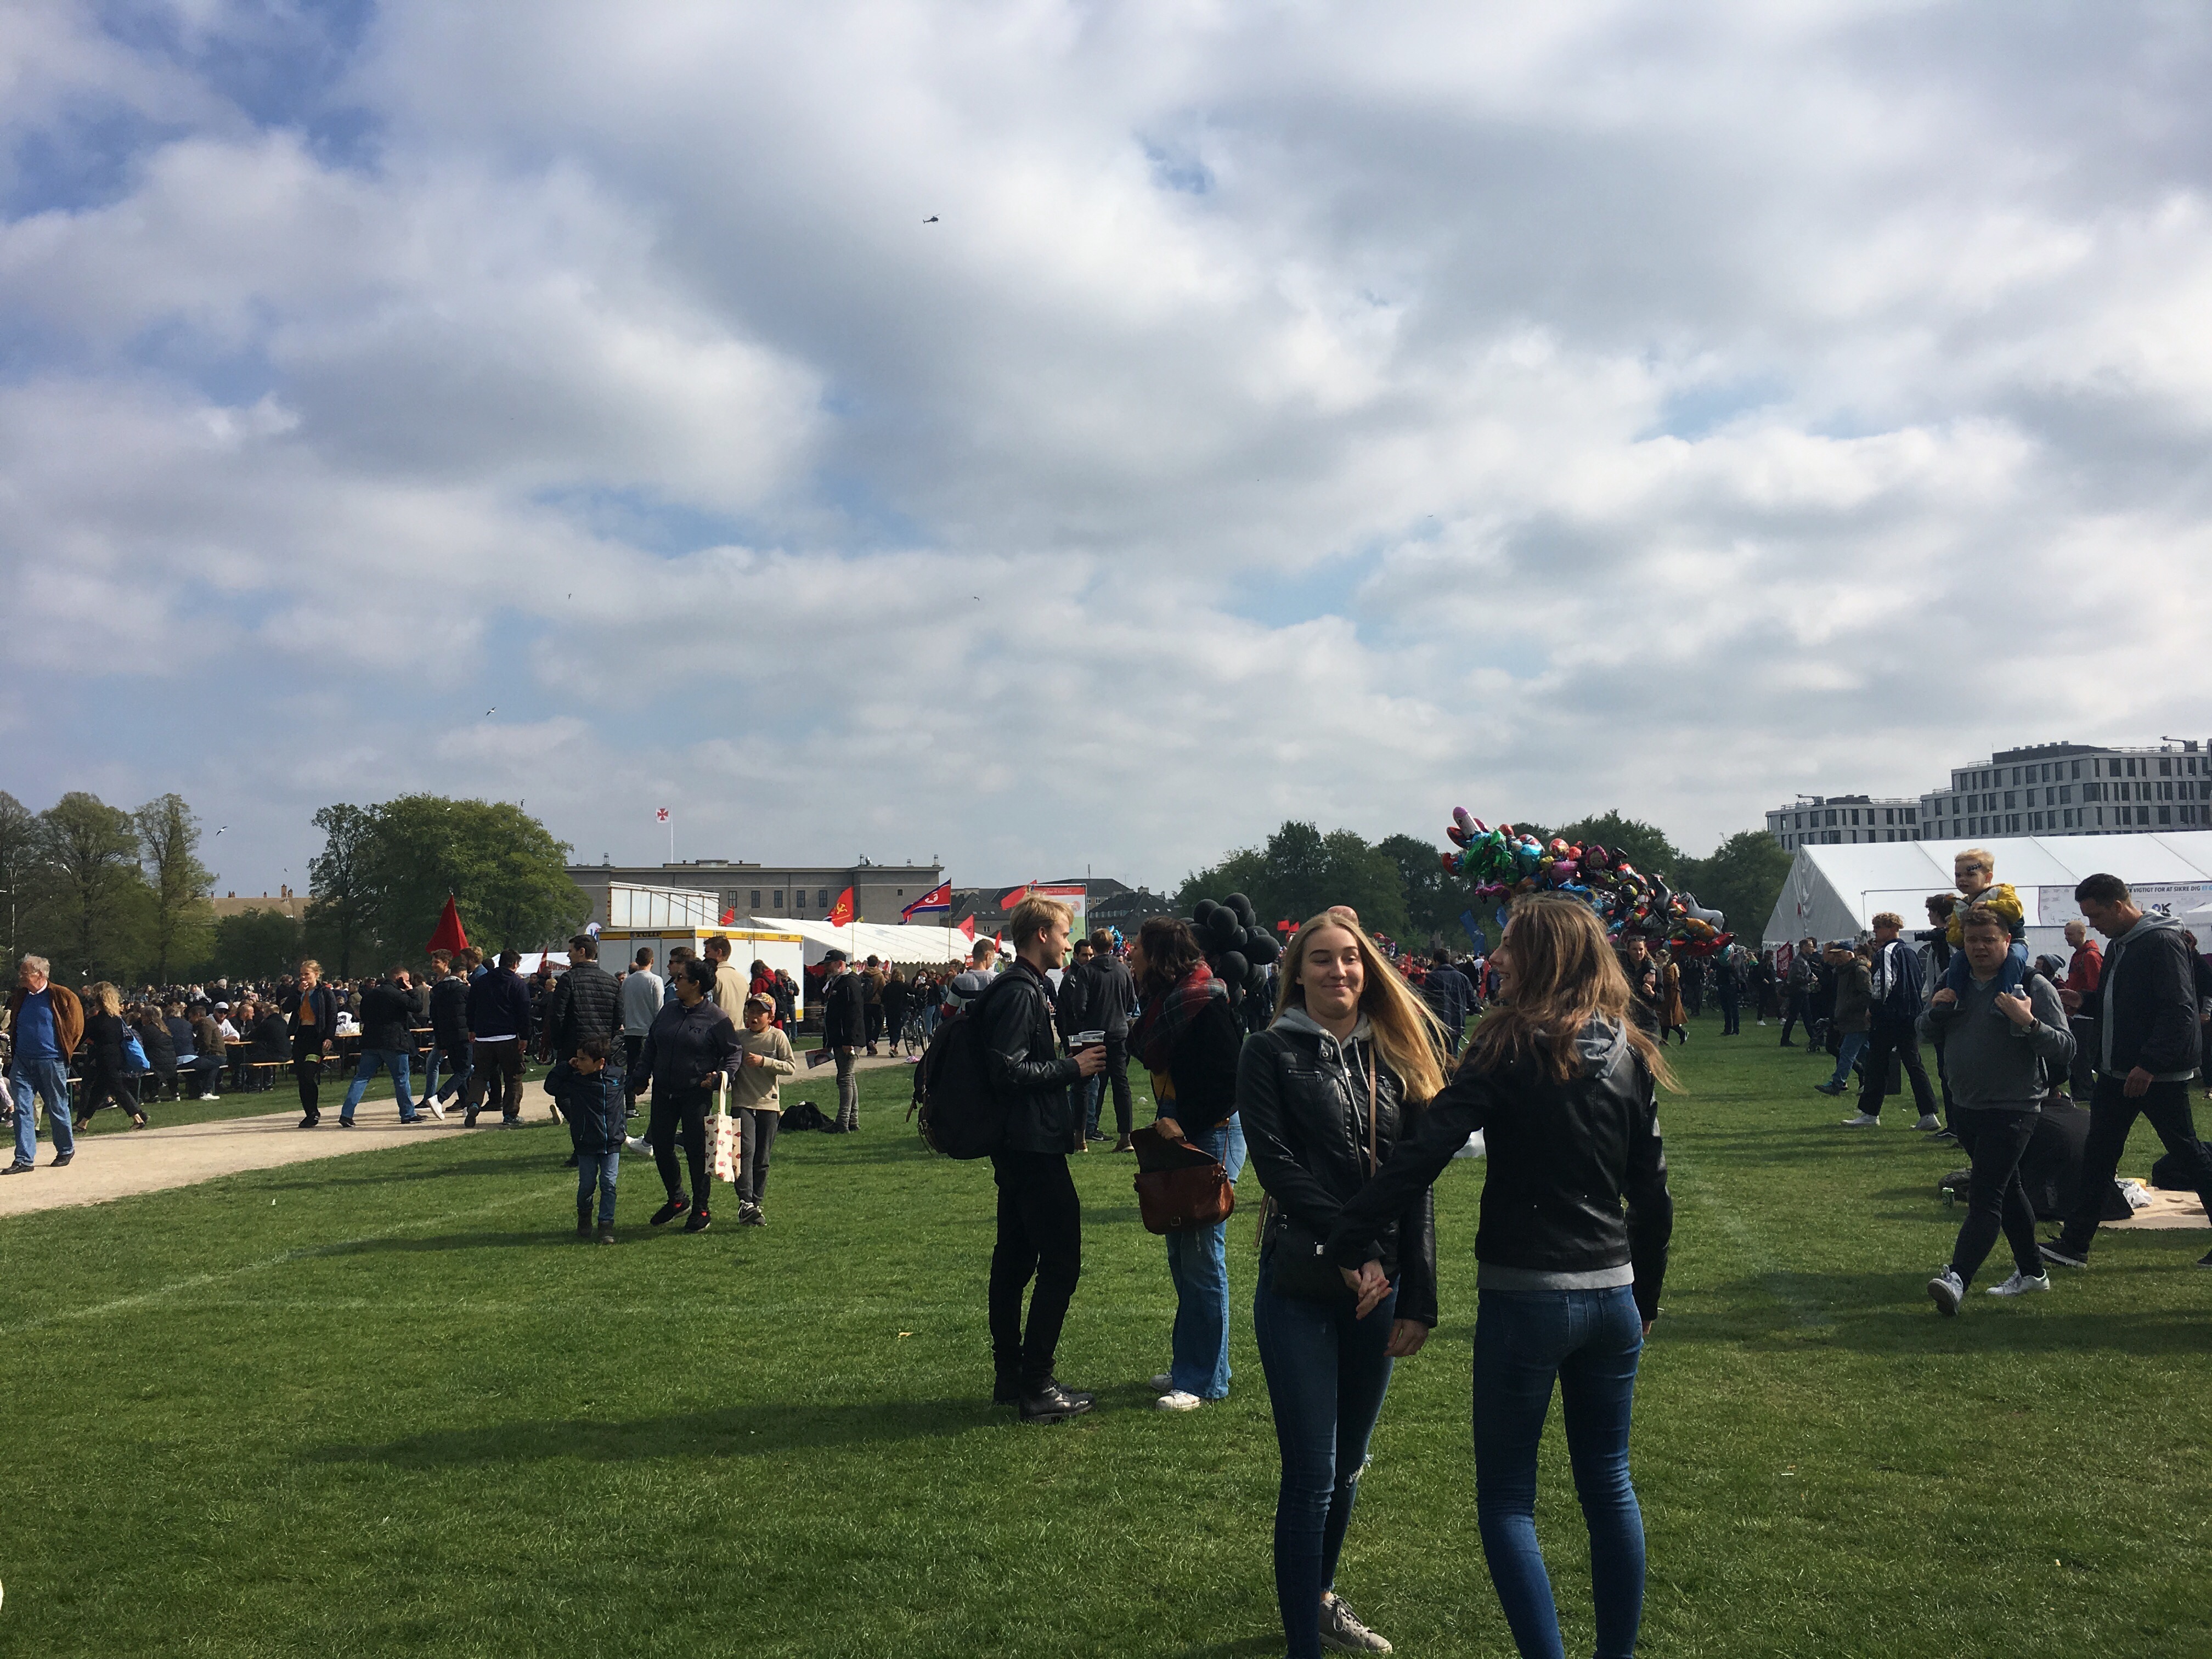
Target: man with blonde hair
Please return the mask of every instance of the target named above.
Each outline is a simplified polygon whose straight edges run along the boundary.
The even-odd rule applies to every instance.
[[[74,1134],[67,1091],[68,1060],[82,1039],[84,1018],[82,1003],[71,990],[49,982],[50,964],[45,957],[26,955],[20,961],[18,985],[10,994],[6,1006],[14,1041],[7,1068],[15,1103],[15,1156],[3,1173],[21,1174],[35,1168],[35,1121],[39,1102],[45,1101],[55,1151],[53,1167],[67,1166],[74,1157]]]
[[[1023,1422],[1054,1422],[1092,1409],[1094,1395],[1061,1387],[1053,1373],[1057,1342],[1080,1272],[1080,1206],[1066,1161],[1084,1130],[1081,1110],[1072,1086],[1103,1071],[1106,1050],[1093,1045],[1072,1056],[1060,1055],[1048,972],[1067,960],[1072,910],[1059,901],[1032,894],[1012,914],[1015,963],[976,999],[967,1017],[978,1021],[982,1077],[1006,1111],[1003,1139],[991,1157],[998,1196],[996,1237],[989,1274],[988,1319],[994,1352],[995,1404],[1017,1404]],[[1033,1278],[1036,1285],[1024,1330],[1022,1299]]]

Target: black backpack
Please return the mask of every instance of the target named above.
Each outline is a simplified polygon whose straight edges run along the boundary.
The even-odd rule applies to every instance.
[[[1003,975],[939,1024],[915,1068],[913,1102],[908,1116],[917,1117],[921,1137],[932,1150],[957,1160],[980,1159],[1000,1149],[1004,1140],[1007,1107],[989,1084],[984,1071],[982,1010],[993,994],[1016,975],[1010,972]]]

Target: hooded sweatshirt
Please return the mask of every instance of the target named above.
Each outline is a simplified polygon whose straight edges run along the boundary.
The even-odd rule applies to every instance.
[[[2123,1076],[2140,1066],[2159,1082],[2187,1081],[2197,1071],[2198,1036],[2193,965],[2185,930],[2170,916],[2148,913],[2106,947],[2099,994],[2102,1041],[2096,1070],[2103,1076]]]

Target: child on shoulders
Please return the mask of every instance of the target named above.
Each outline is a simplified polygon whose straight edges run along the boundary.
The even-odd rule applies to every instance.
[[[1961,947],[1964,919],[1969,910],[1986,910],[2005,920],[2012,941],[1999,975],[1999,990],[2003,996],[2019,996],[2027,968],[2023,908],[2013,886],[1994,880],[1994,853],[1979,848],[1962,851],[1954,858],[1954,881],[1961,896],[1952,908],[1945,934],[1952,952],[1942,983],[1962,1001],[1971,981],[1971,969]]]

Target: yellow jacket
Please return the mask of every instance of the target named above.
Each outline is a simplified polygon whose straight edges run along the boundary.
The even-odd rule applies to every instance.
[[[2006,920],[2013,939],[2021,939],[2024,927],[2024,910],[2012,885],[1998,882],[1972,899],[1962,898],[1948,921],[1947,941],[1955,948],[1962,944],[1963,919],[1966,910],[1976,907],[1989,909]]]

